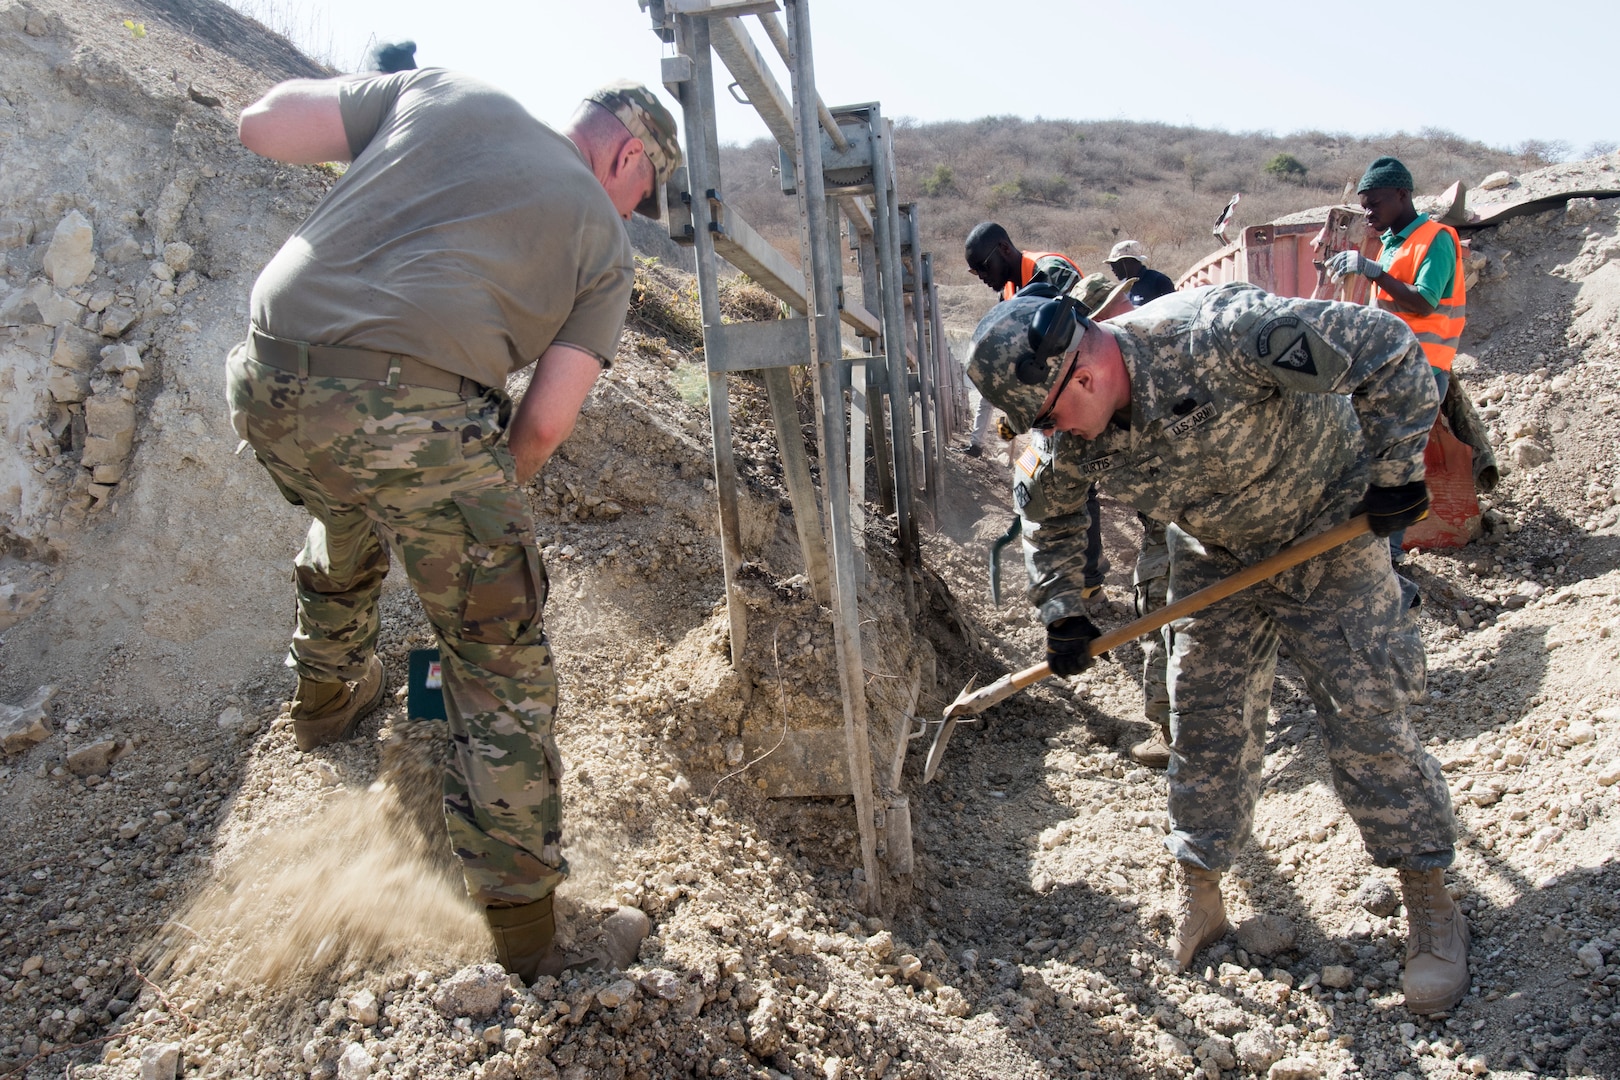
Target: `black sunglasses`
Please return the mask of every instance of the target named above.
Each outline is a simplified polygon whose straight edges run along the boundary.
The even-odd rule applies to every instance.
[[[1059,382],[1056,390],[1049,399],[1050,403],[1038,412],[1037,416],[1031,421],[1030,429],[1046,429],[1051,427],[1051,418],[1063,393],[1079,366],[1077,354]],[[1079,351],[1077,347],[1075,354]]]

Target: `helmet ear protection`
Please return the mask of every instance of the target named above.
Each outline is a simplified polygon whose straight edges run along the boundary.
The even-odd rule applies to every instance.
[[[1084,317],[1084,309],[1073,295],[1059,295],[1054,287],[1044,281],[1025,286],[1017,295],[1043,298],[1047,301],[1036,310],[1028,331],[1029,344],[1034,353],[1018,361],[1014,372],[1020,382],[1029,385],[1042,385],[1050,378],[1050,360],[1063,355]]]

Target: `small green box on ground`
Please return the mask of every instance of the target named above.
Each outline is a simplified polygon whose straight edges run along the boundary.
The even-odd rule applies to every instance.
[[[447,720],[442,690],[442,670],[439,649],[417,649],[411,651],[409,656],[407,705],[409,718],[419,720]]]

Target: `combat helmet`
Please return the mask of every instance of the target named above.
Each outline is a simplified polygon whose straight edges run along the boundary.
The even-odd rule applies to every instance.
[[[1074,312],[1074,330],[1056,345],[1057,352],[1043,360],[1037,356],[1036,341],[1046,337],[1046,323],[1059,307],[1061,302],[1036,296],[1019,296],[996,305],[977,325],[970,343],[966,367],[968,376],[984,397],[1006,414],[1009,426],[1018,434],[1029,430],[1062,369],[1062,356],[1072,347],[1086,324],[1084,308]]]

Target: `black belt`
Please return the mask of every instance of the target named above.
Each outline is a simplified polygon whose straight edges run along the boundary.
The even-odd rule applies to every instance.
[[[252,327],[247,344],[249,357],[258,362],[302,377],[341,378],[380,382],[392,386],[416,386],[455,392],[466,398],[481,396],[486,388],[472,380],[407,356],[351,347],[318,345],[277,338]]]

